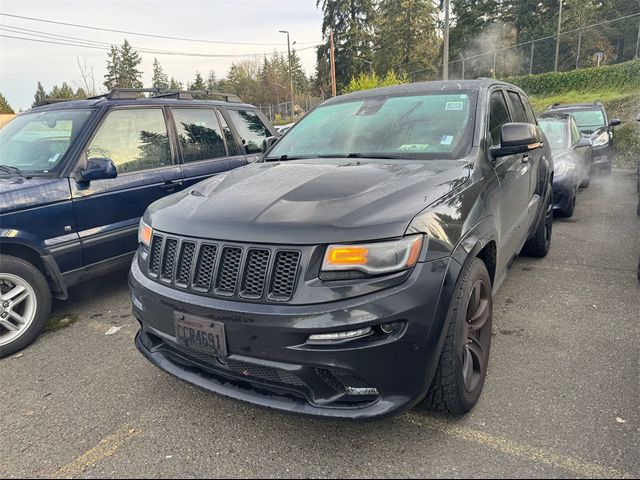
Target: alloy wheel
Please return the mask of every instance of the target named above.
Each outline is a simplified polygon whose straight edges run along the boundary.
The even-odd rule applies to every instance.
[[[12,274],[4,273],[0,273],[0,346],[6,345],[14,341],[26,332],[34,321],[37,310],[37,301],[35,292],[31,285],[20,277]]]
[[[491,290],[486,281],[481,279],[476,281],[473,286],[467,307],[465,327],[465,343],[462,355],[462,371],[465,388],[468,392],[473,392],[481,383],[486,371],[491,337]]]

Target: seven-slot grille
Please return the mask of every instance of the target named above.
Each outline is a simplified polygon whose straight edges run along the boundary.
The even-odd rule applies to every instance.
[[[292,298],[297,280],[301,254],[296,250],[268,247],[228,245],[206,241],[197,241],[154,233],[150,248],[148,271],[150,276],[163,283],[172,284],[180,288],[192,290],[198,293],[228,298],[235,297],[256,301],[265,300],[276,302],[287,302]]]

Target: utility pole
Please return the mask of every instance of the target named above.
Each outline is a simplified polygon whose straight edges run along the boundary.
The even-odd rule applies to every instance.
[[[333,31],[332,29],[330,32],[330,55],[331,73],[332,93],[332,97],[336,97],[337,95],[336,75],[335,60],[335,49]]]
[[[640,25],[638,29],[638,34],[636,46],[636,51],[635,58],[638,58],[640,50]]]
[[[535,42],[532,36],[530,34],[531,39],[530,50],[530,56],[529,71],[529,75],[531,75],[533,71],[534,54]]]
[[[448,74],[449,52],[449,8],[450,0],[444,0],[445,18],[444,22],[443,41],[443,80],[448,80]]]
[[[558,71],[559,58],[560,40],[562,20],[562,16],[563,0],[559,0],[559,6],[558,23],[556,41],[555,53],[555,57],[554,72]]]
[[[294,89],[293,76],[292,63],[291,48],[290,39],[290,35],[288,31],[281,30],[279,32],[287,35],[288,54],[289,66],[290,81],[291,95],[291,119],[293,122],[295,116]]]

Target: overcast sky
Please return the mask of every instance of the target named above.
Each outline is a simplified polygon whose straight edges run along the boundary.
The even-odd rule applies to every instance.
[[[315,64],[315,49],[308,48],[321,41],[322,15],[314,0],[96,0],[0,0],[0,13],[12,14],[81,25],[158,35],[218,41],[256,43],[273,45],[228,45],[164,39],[100,31],[15,18],[0,15],[0,63],[0,90],[15,110],[29,108],[32,103],[37,81],[41,81],[47,92],[54,85],[66,81],[76,88],[82,85],[76,58],[83,60],[94,69],[96,81],[101,87],[106,64],[106,50],[35,42],[10,38],[4,36],[39,38],[48,42],[52,37],[33,37],[35,30],[37,35],[52,34],[97,42],[121,44],[125,36],[136,48],[219,55],[269,53],[275,50],[286,51],[286,35],[280,34],[278,30],[289,30],[308,74],[313,72]],[[234,58],[224,57],[220,58],[141,53],[145,86],[150,84],[154,55],[158,58],[166,73],[185,83],[192,80],[197,69],[205,76],[212,68],[219,78],[224,77]],[[79,42],[61,38],[62,42]],[[236,61],[248,57],[235,57]]]

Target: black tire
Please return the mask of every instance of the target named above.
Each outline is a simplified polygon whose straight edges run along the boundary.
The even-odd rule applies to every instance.
[[[576,192],[574,191],[571,198],[566,207],[559,212],[562,217],[568,218],[572,217],[575,211],[576,199]]]
[[[457,415],[465,414],[475,406],[482,392],[486,375],[490,351],[492,319],[492,304],[491,281],[486,267],[483,261],[476,258],[464,269],[456,286],[447,317],[447,333],[437,369],[428,392],[424,399],[420,402],[419,407],[437,411],[442,411]],[[474,288],[479,284],[484,285],[486,292],[485,306],[487,314],[484,325],[475,333],[470,333],[469,310],[476,299],[482,298],[476,294]],[[475,362],[479,358],[473,355],[474,348],[468,348],[472,344],[477,347],[482,342],[483,361]],[[468,370],[465,378],[465,366],[469,365],[472,358],[471,377]],[[470,341],[469,335],[478,335],[477,341]]]
[[[549,183],[546,199],[544,205],[544,212],[539,221],[534,234],[525,244],[522,250],[521,254],[525,256],[538,257],[545,257],[550,249],[553,226],[553,208],[551,192],[553,187]]]
[[[51,308],[51,293],[47,281],[41,272],[34,266],[28,262],[19,258],[7,255],[0,255],[0,277],[9,275],[18,277],[31,287],[35,296],[33,306],[35,314],[30,324],[13,340],[4,345],[0,345],[0,359],[11,355],[23,349],[32,343],[44,329],[48,320]],[[0,280],[0,292],[4,293],[11,288],[11,284]],[[11,332],[7,328],[0,326],[0,342],[3,335],[7,335]],[[4,304],[0,304],[1,310]]]

